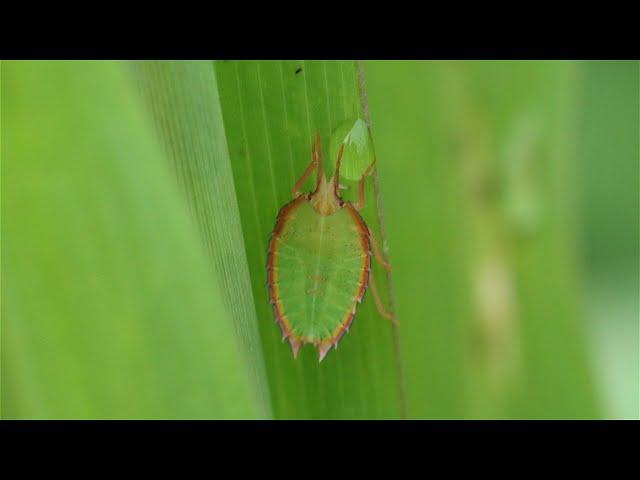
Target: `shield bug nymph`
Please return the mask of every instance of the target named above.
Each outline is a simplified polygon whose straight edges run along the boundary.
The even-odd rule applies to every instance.
[[[269,295],[275,318],[280,326],[284,339],[288,339],[295,358],[302,344],[310,343],[317,347],[320,362],[332,347],[336,348],[343,335],[349,330],[359,304],[370,285],[376,306],[381,315],[395,323],[394,317],[385,311],[379,298],[373,277],[370,273],[372,253],[384,268],[390,271],[390,266],[383,258],[373,234],[359,213],[364,206],[365,179],[372,171],[375,161],[363,172],[358,185],[358,201],[354,203],[342,199],[339,190],[339,176],[344,144],[339,147],[334,175],[328,182],[323,169],[319,134],[317,134],[312,149],[312,159],[304,172],[293,188],[294,199],[281,208],[268,246],[267,269]],[[316,170],[316,189],[309,193],[299,191],[304,183]]]

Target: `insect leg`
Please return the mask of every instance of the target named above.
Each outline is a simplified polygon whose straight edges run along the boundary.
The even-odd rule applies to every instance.
[[[386,270],[390,272],[392,270],[391,266],[384,258],[381,253],[380,249],[371,229],[369,229],[369,235],[374,254],[374,255],[377,260]]]
[[[294,197],[299,196],[301,192],[300,190],[304,184],[306,180],[310,177],[313,172],[317,167],[318,173],[318,184],[319,182],[319,176],[321,175],[322,165],[322,156],[320,146],[320,136],[317,132],[316,137],[314,144],[312,148],[312,158],[310,162],[305,170],[302,175],[295,184],[292,190]]]
[[[341,163],[342,158],[344,150],[344,142],[340,146],[337,157],[336,165],[336,169],[333,178],[333,182],[334,192],[337,198],[339,195],[339,174]]]
[[[369,279],[369,284],[371,291],[378,313],[383,317],[388,320],[395,325],[399,325],[399,324],[394,314],[386,311],[383,305],[378,292],[374,277],[372,274]]]
[[[358,197],[358,202],[354,205],[355,209],[359,211],[363,208],[364,208],[365,202],[365,181],[366,177],[364,174],[360,179],[358,187],[359,192]]]
[[[354,206],[358,211],[364,208],[365,202],[365,183],[366,177],[372,173],[375,163],[375,159],[370,166],[366,169],[359,181],[358,188],[359,192],[358,197],[358,202]]]

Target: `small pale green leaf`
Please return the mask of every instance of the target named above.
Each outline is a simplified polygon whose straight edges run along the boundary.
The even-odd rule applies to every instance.
[[[370,165],[374,162],[375,158],[373,147],[370,134],[367,125],[362,118],[348,120],[337,127],[331,135],[331,159],[336,159],[340,145],[344,143],[344,149],[340,173],[340,178],[354,181],[360,179]]]

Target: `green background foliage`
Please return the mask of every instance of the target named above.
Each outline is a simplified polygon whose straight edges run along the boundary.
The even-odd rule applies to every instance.
[[[206,61],[200,62],[1,62],[1,134],[1,416],[5,418],[638,418],[638,205],[639,71],[637,62],[465,62]],[[303,347],[296,361],[273,319],[266,290],[266,247],[279,208],[291,199],[291,188],[310,160],[312,136],[320,132],[327,175],[333,172],[336,147],[331,135],[356,119],[370,120],[373,143],[362,158],[345,158],[352,172],[362,171],[364,156],[376,155],[378,171],[368,182],[363,216],[383,245],[394,268],[390,276],[374,264],[374,274],[386,306],[395,308],[400,325],[397,329],[377,314],[369,293],[360,307],[351,331],[320,365],[311,346]],[[356,181],[343,177],[344,197],[355,200]]]
[[[219,286],[207,265],[204,249],[147,119],[142,116],[142,106],[121,63],[20,63],[2,64],[3,159],[2,182],[2,413],[4,418],[193,418],[215,415],[222,417],[255,417],[258,411],[227,312],[223,307]]]

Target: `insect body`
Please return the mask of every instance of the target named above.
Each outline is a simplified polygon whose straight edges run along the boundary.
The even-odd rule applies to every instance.
[[[382,315],[394,321],[392,316],[383,311],[370,271],[372,251],[385,268],[391,269],[382,258],[371,232],[358,212],[364,205],[364,180],[371,171],[373,164],[364,172],[359,185],[359,200],[356,205],[341,198],[339,192],[339,171],[344,145],[339,150],[335,173],[329,182],[323,173],[319,134],[312,149],[312,161],[293,188],[294,199],[280,210],[269,244],[267,266],[269,295],[275,317],[281,328],[284,339],[288,339],[295,358],[302,344],[311,343],[318,349],[320,362],[332,347],[336,347],[341,338],[349,329],[355,315],[357,306],[362,300],[370,283],[376,304]],[[299,189],[314,170],[317,170],[316,189],[310,193],[301,193]]]

